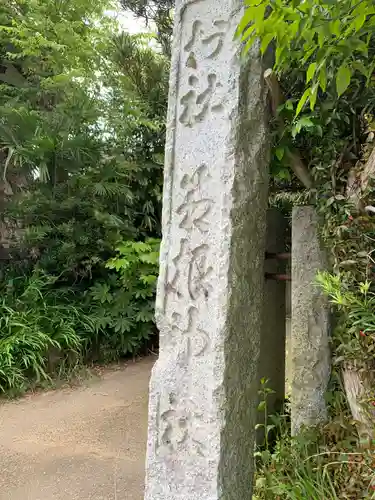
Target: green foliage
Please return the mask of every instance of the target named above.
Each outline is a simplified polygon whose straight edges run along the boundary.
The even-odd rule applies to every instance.
[[[125,241],[117,247],[117,256],[112,258],[107,262],[106,267],[114,272],[101,281],[96,281],[89,291],[88,296],[91,314],[96,330],[101,333],[99,338],[100,348],[107,358],[115,359],[129,353],[133,354],[155,333],[154,320],[154,301],[159,259],[159,239],[149,239],[144,242]]]
[[[20,278],[13,280],[3,281],[1,289],[2,300],[0,306],[0,392],[15,392],[26,389],[31,382],[39,383],[50,378],[51,358],[55,358],[53,365],[54,370],[63,363],[71,365],[79,361],[82,355],[85,342],[94,332],[94,327],[93,323],[80,307],[75,305],[69,298],[67,291],[57,291],[50,287],[55,283],[55,279],[35,272],[30,278]]]
[[[375,320],[374,309],[375,305],[374,296],[375,289],[374,285],[375,271],[373,260],[373,243],[375,235],[375,219],[369,215],[357,212],[344,197],[335,195],[329,197],[321,203],[320,208],[324,222],[321,235],[329,248],[333,272],[318,275],[318,282],[324,291],[329,297],[337,316],[333,340],[335,362],[340,365],[346,363],[370,370],[375,360],[374,352],[375,346],[374,342]],[[373,197],[370,187],[367,195],[371,201]]]
[[[350,444],[340,443],[333,445],[327,441],[327,435],[322,431],[304,432],[296,438],[291,438],[289,432],[285,429],[279,437],[272,451],[268,453],[263,453],[258,462],[258,471],[256,479],[254,496],[254,500],[296,500],[307,499],[316,500],[327,499],[331,500],[372,498],[374,488],[372,471],[374,466],[373,456],[371,452],[361,450]]]
[[[375,10],[372,2],[335,2],[291,1],[287,0],[254,2],[249,0],[238,31],[246,42],[245,53],[255,37],[261,38],[261,51],[265,52],[270,44],[275,51],[275,70],[285,99],[278,107],[273,137],[274,151],[271,167],[273,179],[273,199],[287,207],[296,201],[315,204],[322,221],[321,230],[323,240],[330,252],[330,262],[335,272],[346,275],[342,287],[355,295],[359,283],[373,280],[372,247],[375,234],[373,220],[361,210],[366,204],[372,204],[374,196],[371,184],[361,193],[356,203],[350,199],[352,187],[349,180],[354,178],[354,188],[374,145],[373,120],[375,100],[375,85],[372,77],[375,66]],[[290,153],[297,151],[313,181],[313,189],[303,191],[290,171]]]
[[[327,499],[331,500],[371,498],[375,489],[373,473],[374,465],[374,455],[372,450],[358,449],[356,441],[352,436],[353,430],[346,413],[341,408],[341,417],[320,428],[302,430],[297,437],[290,437],[290,417],[287,407],[284,415],[267,415],[267,402],[268,394],[272,393],[267,385],[267,381],[262,381],[262,392],[264,398],[259,405],[259,410],[265,415],[267,432],[265,442],[254,452],[257,465],[253,498],[257,500],[298,500],[305,499],[318,500]],[[269,437],[276,434],[275,439]]]
[[[318,282],[324,291],[329,297],[331,302],[340,313],[340,326],[336,329],[334,338],[336,355],[335,362],[350,361],[360,367],[366,368],[371,365],[375,366],[375,293],[370,291],[371,283],[368,281],[358,284],[356,288],[351,281],[352,277],[349,273],[331,274],[326,272],[318,275]]]
[[[154,319],[154,297],[158,271],[159,239],[149,239],[144,242],[124,241],[118,247],[117,256],[108,260],[106,267],[110,272],[94,282],[85,293],[77,286],[63,286],[58,278],[42,273],[36,269],[30,277],[3,279],[1,289],[2,300],[0,305],[0,392],[16,392],[26,389],[29,385],[49,380],[52,375],[63,367],[68,372],[78,363],[88,360],[113,360],[137,352],[155,332]]]
[[[336,325],[332,340],[335,365],[332,373],[337,376],[342,366],[353,366],[372,373],[374,365],[374,298],[375,288],[373,250],[375,219],[366,213],[365,206],[374,204],[373,169],[365,166],[374,148],[374,126],[375,84],[373,76],[375,65],[375,9],[372,1],[288,0],[245,0],[246,9],[238,30],[246,55],[255,39],[259,39],[262,54],[269,50],[274,53],[274,84],[282,99],[275,99],[275,87],[270,96],[276,109],[273,130],[273,152],[271,166],[271,203],[290,212],[292,204],[314,204],[321,220],[321,238],[328,251],[332,272],[319,276],[320,287],[329,295],[336,314]],[[330,422],[324,428],[292,439],[283,426],[275,447],[262,452],[258,459],[259,476],[256,489],[258,498],[270,499],[373,498],[375,486],[373,482],[374,453],[357,449],[358,435],[345,410],[331,400],[344,399],[342,385],[338,383],[331,398]],[[312,180],[312,188],[302,186],[290,169],[292,154],[300,160],[305,172]]]
[[[10,258],[0,268],[3,283],[19,283],[11,295],[7,291],[3,320],[10,325],[7,340],[3,369],[19,375],[14,384],[4,378],[3,390],[25,383],[25,378],[42,379],[50,375],[45,365],[50,349],[61,351],[64,360],[73,350],[78,360],[112,358],[137,352],[154,331],[152,315],[153,284],[140,281],[142,276],[155,275],[157,267],[145,261],[147,253],[155,253],[160,230],[163,152],[169,62],[159,51],[150,48],[149,37],[129,35],[121,32],[116,19],[109,14],[113,6],[111,1],[6,0],[0,7],[0,202],[2,210],[0,240]],[[24,291],[37,281],[40,293],[33,304]],[[25,361],[34,351],[33,370],[26,369],[21,362],[23,349],[29,349]],[[112,267],[115,258],[132,261],[128,269]],[[100,293],[108,289],[107,299],[101,302]],[[64,337],[60,336],[60,325],[66,325]],[[45,325],[45,317],[57,318]],[[140,254],[139,245],[147,245]]]
[[[274,423],[269,423],[268,404],[268,399],[270,395],[276,393],[269,386],[269,380],[265,378],[261,378],[261,388],[258,392],[261,399],[258,408],[259,412],[263,413],[264,418],[263,422],[256,425],[256,429],[257,431],[261,430],[262,432],[264,441],[263,446],[267,451],[270,446],[270,438],[271,434],[276,427]],[[256,452],[254,456],[262,456],[262,452]]]
[[[283,0],[279,1],[269,0],[246,0],[247,7],[239,28],[242,38],[246,42],[245,52],[258,36],[261,40],[261,49],[264,53],[273,41],[276,47],[275,62],[277,71],[288,71],[291,66],[302,65],[305,73],[305,90],[297,106],[297,116],[308,100],[313,111],[318,96],[319,88],[324,94],[329,88],[339,97],[347,90],[354,74],[362,74],[369,83],[375,67],[375,63],[369,45],[371,45],[375,27],[375,7],[371,0],[357,2],[350,0],[335,2],[327,0],[318,2],[311,0]]]
[[[249,0],[242,20],[238,29],[239,36],[245,41],[244,52],[248,51],[255,38],[260,38],[262,51],[266,51],[269,45],[275,50],[275,68],[286,100],[278,107],[277,126],[274,133],[274,154],[271,173],[279,179],[295,184],[295,179],[290,174],[289,151],[298,150],[314,181],[315,187],[318,191],[318,203],[332,191],[337,195],[343,194],[349,169],[361,158],[362,146],[365,142],[368,123],[366,116],[371,115],[375,100],[375,91],[372,75],[375,64],[374,42],[375,24],[374,7],[371,2],[335,2],[291,1],[287,0],[254,2]]]

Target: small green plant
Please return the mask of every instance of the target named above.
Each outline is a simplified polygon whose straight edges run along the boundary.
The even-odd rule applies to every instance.
[[[272,414],[270,417],[268,410],[268,399],[270,395],[276,393],[268,385],[270,380],[263,377],[261,380],[261,387],[258,393],[261,399],[258,405],[258,412],[262,413],[263,417],[263,422],[256,425],[256,430],[262,432],[263,438],[263,444],[259,447],[263,451],[256,451],[255,456],[259,454],[264,457],[263,453],[268,453],[270,449],[270,436],[276,427],[275,423],[270,423],[270,418],[273,419]]]
[[[372,283],[368,281],[357,283],[353,283],[352,276],[343,273],[331,274],[327,272],[319,273],[316,279],[318,283],[340,314],[340,321],[335,331],[333,340],[335,344],[335,351],[336,355],[335,360],[337,364],[344,361],[353,361],[359,367],[365,362],[375,363],[375,294],[372,287]]]

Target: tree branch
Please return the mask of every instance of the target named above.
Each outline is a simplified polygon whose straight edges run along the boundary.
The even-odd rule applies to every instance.
[[[278,107],[285,102],[279,83],[275,74],[271,69],[267,69],[264,73],[265,80],[270,92],[271,98],[271,105],[273,114],[278,120],[280,128],[284,126],[278,115]],[[290,161],[290,166],[297,177],[307,189],[311,189],[313,186],[313,182],[309,171],[298,152],[296,151],[288,151],[287,156]]]

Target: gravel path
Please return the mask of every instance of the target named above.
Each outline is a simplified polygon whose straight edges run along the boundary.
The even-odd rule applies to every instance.
[[[0,404],[0,500],[143,500],[144,463],[147,417],[148,384],[153,358],[148,358],[115,370],[108,370],[100,380],[93,380],[83,387],[32,394],[17,401]]]

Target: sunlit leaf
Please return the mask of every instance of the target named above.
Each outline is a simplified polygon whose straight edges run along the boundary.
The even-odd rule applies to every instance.
[[[305,91],[298,103],[296,111],[296,116],[298,116],[304,106],[310,95],[311,89],[309,88],[305,90]]]
[[[318,63],[314,62],[312,63],[311,63],[307,71],[306,79],[306,83],[309,83],[313,78],[314,77],[317,66],[317,64]]]

